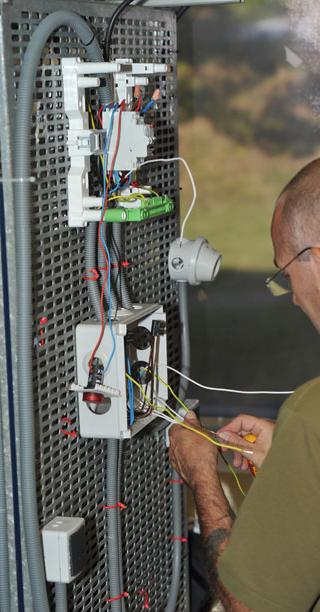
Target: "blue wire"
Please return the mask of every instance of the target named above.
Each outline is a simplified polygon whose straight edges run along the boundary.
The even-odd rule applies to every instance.
[[[154,104],[155,102],[152,98],[141,111],[141,114],[145,114]]]
[[[132,381],[128,380],[128,390],[129,400],[130,420],[130,427],[134,422],[135,418],[134,411],[134,392],[133,385]],[[131,377],[131,366],[129,358],[127,360],[127,365],[128,373]]]
[[[107,256],[108,267],[107,288],[109,300],[108,301],[108,320],[112,342],[112,350],[105,368],[103,369],[105,374],[108,370],[116,349],[116,344],[112,321],[112,308],[111,285],[111,258],[109,250],[102,232],[102,226],[101,224],[100,233],[100,238]],[[117,106],[112,109],[109,128],[105,143],[103,154],[104,158],[103,171],[103,195],[101,219],[103,221],[103,213],[106,194],[106,182],[107,160],[108,151],[110,144],[114,122],[114,116]]]

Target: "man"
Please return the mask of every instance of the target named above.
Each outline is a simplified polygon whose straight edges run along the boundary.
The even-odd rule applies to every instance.
[[[177,426],[171,429],[170,457],[172,464],[193,491],[206,552],[206,559],[212,591],[218,595],[227,611],[236,612],[301,612],[320,609],[320,377],[301,386],[283,405],[275,427],[271,422],[244,415],[239,416],[220,432],[226,442],[240,445],[254,451],[250,458],[258,469],[258,474],[235,520],[221,487],[217,471],[218,452],[216,447],[196,434]],[[274,213],[271,230],[276,264],[280,270],[271,282],[277,281],[281,273],[291,285],[294,303],[302,309],[320,332],[320,160],[316,160],[304,168],[288,185],[279,197]],[[234,454],[234,464],[244,469],[248,467],[247,459],[239,453]],[[245,443],[244,436],[251,432],[257,437],[254,444]],[[196,426],[200,426],[195,415],[186,417]]]

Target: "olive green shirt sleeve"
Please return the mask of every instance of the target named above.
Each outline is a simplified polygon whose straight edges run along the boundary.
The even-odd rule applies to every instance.
[[[233,528],[229,545],[219,561],[218,568],[220,580],[237,599],[256,612],[303,612],[313,609],[320,593],[320,383],[318,379],[305,385],[284,404],[275,431],[272,447],[245,500]]]

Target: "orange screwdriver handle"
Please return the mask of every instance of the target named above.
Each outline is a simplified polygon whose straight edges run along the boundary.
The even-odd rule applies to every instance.
[[[257,473],[257,469],[251,461],[248,461],[250,471],[253,477],[256,477]],[[247,434],[244,438],[247,442],[251,443],[255,443],[256,439],[256,436],[253,434]]]

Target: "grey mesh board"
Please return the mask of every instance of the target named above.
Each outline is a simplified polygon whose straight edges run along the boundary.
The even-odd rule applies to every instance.
[[[60,63],[61,56],[84,54],[75,35],[65,28],[56,32],[48,42],[35,84],[33,128],[31,139],[32,173],[37,179],[33,194],[32,224],[33,228],[34,392],[36,411],[38,490],[38,505],[41,526],[57,515],[82,516],[86,520],[88,545],[88,571],[69,588],[69,609],[80,611],[108,610],[108,588],[105,511],[101,508],[105,499],[105,448],[100,441],[74,438],[62,432],[78,432],[76,399],[68,390],[75,377],[74,331],[77,324],[93,316],[84,280],[84,230],[67,228],[67,184],[68,161]],[[121,497],[128,508],[122,515],[124,588],[130,595],[126,605],[129,610],[141,610],[143,605],[142,589],[149,591],[150,609],[160,611],[165,608],[171,581],[173,534],[170,471],[163,432],[148,432],[124,445],[123,488]],[[176,164],[149,166],[143,176],[157,189],[175,198],[177,205],[174,215],[143,223],[126,225],[124,232],[124,256],[130,263],[127,273],[131,294],[136,302],[158,302],[165,306],[168,318],[168,360],[171,365],[180,366],[179,323],[176,291],[169,278],[166,263],[169,245],[178,232],[178,170]],[[166,93],[166,100],[153,115],[157,138],[154,153],[156,157],[173,157],[177,150],[176,84],[176,20],[169,11],[134,8],[126,12],[114,32],[112,57],[132,57],[137,61],[164,62],[170,64],[172,71],[160,80],[161,89]],[[12,103],[19,80],[20,64],[31,34],[47,13],[48,2],[14,1],[1,7],[1,19],[4,55],[2,69],[7,72],[8,112],[11,128],[2,133],[2,152],[11,150],[15,112],[20,112]],[[50,12],[60,9],[75,10],[89,20],[101,39],[112,8],[104,2],[50,2]],[[187,551],[185,551],[181,575],[181,587],[177,611],[188,611]],[[12,207],[8,205],[7,218],[12,221]],[[177,388],[177,378],[171,378],[170,382]],[[54,592],[49,596],[54,607]]]

